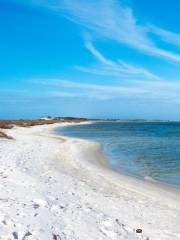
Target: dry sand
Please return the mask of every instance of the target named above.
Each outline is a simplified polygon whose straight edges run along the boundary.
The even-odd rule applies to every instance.
[[[32,240],[103,240],[136,239],[151,240],[167,240],[180,239],[180,196],[179,191],[172,191],[165,187],[143,181],[114,173],[108,169],[107,164],[103,158],[98,144],[87,141],[57,136],[51,131],[58,126],[63,126],[63,124],[56,124],[52,125],[36,126],[29,128],[22,128],[18,127],[5,130],[5,133],[13,137],[13,140],[4,139],[0,139],[0,239],[5,240],[11,239]],[[143,233],[137,233],[136,229],[141,229]]]

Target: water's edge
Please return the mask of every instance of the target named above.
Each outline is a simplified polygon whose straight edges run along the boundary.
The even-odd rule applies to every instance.
[[[85,165],[87,170],[90,165],[91,169],[92,167],[95,174],[99,174],[109,181],[118,186],[126,189],[130,191],[138,193],[144,195],[145,197],[149,197],[156,201],[163,202],[164,204],[174,208],[180,210],[180,191],[177,189],[171,187],[166,184],[158,182],[148,181],[150,180],[136,178],[136,177],[118,173],[113,170],[108,163],[106,158],[103,153],[101,144],[99,143],[87,140],[60,135],[57,131],[60,128],[64,128],[63,127],[57,127],[53,129],[52,133],[57,137],[66,139],[67,143],[68,141],[71,145],[73,141],[73,145],[75,152],[76,158],[79,158],[81,162]]]
[[[116,173],[128,176],[145,181],[152,182],[156,182],[157,184],[161,184],[169,187],[170,188],[176,189],[180,190],[178,186],[177,188],[176,185],[174,185],[165,181],[161,181],[160,179],[155,179],[151,176],[147,174],[143,175],[145,176],[138,175],[134,172],[126,171],[128,170],[121,167],[118,170],[113,167],[112,163],[111,156],[108,155],[107,151],[105,151],[105,146],[106,146],[101,140],[93,138],[86,137],[86,135],[84,136],[81,135],[77,136],[74,134],[71,135],[71,131],[69,131],[68,129],[67,134],[63,132],[63,128],[57,128],[56,130],[56,134],[61,135],[72,138],[80,139],[83,140],[87,140],[91,142],[95,142],[101,146],[101,150],[104,160],[111,170],[115,171]],[[88,125],[95,124],[98,122],[85,122],[87,123],[74,124],[77,125]],[[70,126],[66,126],[65,128],[70,129],[68,128],[73,126],[72,125],[68,125]],[[71,130],[74,131],[74,130],[75,129]],[[103,123],[102,120],[101,122]]]

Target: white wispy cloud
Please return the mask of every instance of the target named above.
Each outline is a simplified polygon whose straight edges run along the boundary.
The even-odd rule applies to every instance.
[[[178,47],[180,47],[180,34],[179,34],[172,32],[168,31],[153,25],[149,25],[149,31],[157,35],[165,42],[167,42],[174,45]]]
[[[91,42],[92,41],[86,41],[85,44],[86,48],[101,62],[107,65],[114,65],[114,63],[106,58],[95,48]]]
[[[159,76],[144,68],[130,64],[120,60],[113,61],[106,57],[100,52],[98,51],[89,39],[86,39],[85,45],[90,52],[96,60],[96,64],[91,65],[87,67],[77,66],[76,67],[78,70],[92,74],[100,75],[105,76],[110,76],[112,81],[112,77],[116,77],[120,85],[123,81],[123,83],[126,87],[126,97],[133,97],[133,93],[127,90],[134,89],[139,89],[139,93],[135,94],[136,98],[149,99],[156,99],[161,100],[174,101],[179,102],[180,94],[180,84],[179,79],[173,80],[163,78]],[[118,96],[114,96],[115,98]]]
[[[47,92],[48,96],[51,97],[57,97],[70,98],[85,97],[86,95],[82,93],[78,92],[76,93],[70,92],[59,90],[60,91],[55,90]]]
[[[45,85],[55,86],[59,86],[71,89],[84,89],[88,91],[91,90],[99,91],[107,93],[121,94],[124,93],[141,93],[143,90],[139,88],[131,87],[127,87],[116,85],[117,86],[111,85],[105,85],[95,84],[85,83],[74,81],[67,80],[63,79],[37,79],[35,80],[31,80],[32,84],[33,83]]]
[[[127,45],[138,50],[151,55],[160,57],[174,61],[180,62],[180,55],[174,52],[167,51],[156,46],[155,42],[148,33],[153,33],[160,37],[160,39],[164,41],[174,45],[179,46],[179,41],[180,35],[158,27],[149,23],[140,24],[134,13],[132,8],[124,4],[119,0],[52,0],[27,0],[27,3],[35,4],[36,5],[47,8],[59,14],[76,23],[81,25],[85,28],[96,34],[96,36],[113,40]],[[23,0],[17,0],[21,2]]]
[[[65,17],[89,30],[91,36],[95,38],[109,39],[128,46],[143,52],[147,54],[175,61],[180,63],[180,55],[175,52],[171,52],[167,50],[157,47],[155,40],[152,36],[153,33],[158,36],[161,41],[172,44],[178,48],[180,43],[180,35],[158,27],[148,23],[140,23],[129,6],[123,5],[120,1],[114,0],[38,0],[33,3],[47,8]],[[114,77],[127,80],[124,86],[119,80],[118,85],[105,85],[93,84],[62,79],[40,79],[34,80],[34,83],[51,86],[52,90],[48,94],[61,97],[85,97],[102,99],[117,98],[123,96],[128,98],[140,97],[143,99],[165,99],[169,101],[180,99],[180,84],[177,82],[164,79],[150,71],[144,68],[131,64],[125,62],[121,60],[112,60],[106,57],[95,47],[90,39],[85,39],[85,45],[89,52],[93,55],[96,60],[95,64],[87,66],[76,66],[76,69],[85,72],[98,75]]]
[[[127,45],[134,48],[147,53],[148,54],[165,58],[175,61],[180,62],[180,55],[157,47],[154,42],[152,38],[148,35],[151,31],[155,33],[159,36],[164,40],[174,44],[175,42],[178,44],[179,35],[158,28],[154,26],[153,27],[148,24],[140,24],[136,18],[131,8],[120,3],[120,1],[114,0],[101,0],[97,1],[93,0],[63,0],[59,1],[55,0],[53,3],[49,1],[45,1],[48,7],[57,12],[64,15],[67,18],[81,25],[95,33],[99,37],[108,38]]]
[[[86,39],[85,45],[86,47],[95,58],[98,62],[98,64],[91,66],[87,67],[77,66],[75,68],[81,71],[93,74],[100,75],[108,76],[117,77],[125,79],[129,79],[130,78],[131,80],[136,79],[144,79],[157,80],[161,80],[161,78],[160,77],[144,68],[132,65],[121,60],[113,61],[107,58],[95,48],[91,41],[87,40]]]
[[[146,90],[135,86],[129,86],[129,87],[117,85],[107,85],[93,84],[62,79],[34,79],[30,81],[32,82],[31,83],[42,85],[46,85],[52,88],[51,89],[51,90],[46,93],[51,96],[62,97],[83,97],[93,99],[99,99],[104,100],[117,98],[124,97],[131,95],[136,96],[146,94]]]
[[[30,82],[41,85],[46,85],[51,86],[51,90],[48,90],[47,95],[52,97],[66,97],[70,98],[79,97],[105,100],[110,99],[116,99],[123,98],[130,99],[128,98],[137,99],[151,100],[166,101],[173,101],[180,102],[180,83],[178,82],[156,81],[133,81],[129,82],[130,85],[125,87],[120,85],[108,85],[92,84],[63,79],[35,79]]]

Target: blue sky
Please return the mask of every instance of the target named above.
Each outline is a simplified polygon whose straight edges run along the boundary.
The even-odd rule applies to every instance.
[[[25,0],[0,0],[0,118],[35,118],[43,115],[64,116],[107,117],[122,118],[169,119],[180,120],[180,4],[179,0],[123,0]]]

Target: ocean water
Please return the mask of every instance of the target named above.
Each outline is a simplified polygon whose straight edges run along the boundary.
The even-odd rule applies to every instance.
[[[102,144],[104,153],[108,159],[109,163],[114,170],[120,173],[124,173],[128,175],[132,175],[141,178],[150,177],[158,181],[163,182],[180,189],[180,123],[164,123],[146,123],[124,122],[97,122],[95,123],[70,126],[59,129],[58,132],[63,135],[73,137],[91,140],[98,142]]]

